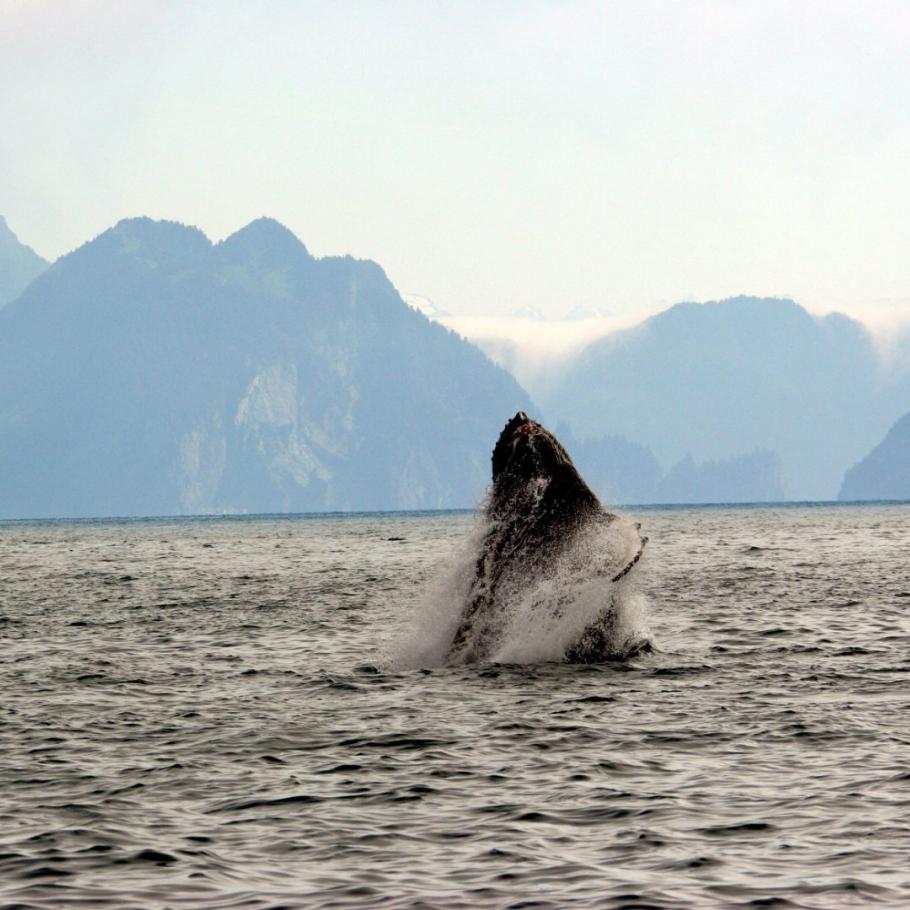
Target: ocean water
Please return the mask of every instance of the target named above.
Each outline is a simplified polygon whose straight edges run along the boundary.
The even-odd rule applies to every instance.
[[[629,592],[656,648],[653,653],[602,666],[570,666],[537,653],[536,662],[421,668],[404,661],[433,588],[476,527],[473,516],[461,514],[62,523],[0,523],[0,907],[229,908],[352,907],[526,908],[910,907],[910,506],[850,506],[631,510],[651,540]]]

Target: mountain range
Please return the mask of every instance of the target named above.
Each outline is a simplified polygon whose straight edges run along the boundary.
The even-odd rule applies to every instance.
[[[15,301],[0,309],[0,517],[159,515],[194,513],[412,509],[473,506],[489,477],[489,451],[504,421],[518,409],[532,410],[531,400],[515,380],[467,342],[405,304],[378,264],[348,257],[315,259],[295,236],[275,221],[260,218],[217,245],[193,227],[141,218],[124,221],[44,270]]]
[[[667,470],[690,456],[696,461],[717,463],[761,451],[779,458],[780,485],[790,499],[834,499],[846,470],[864,456],[896,418],[910,406],[910,385],[906,376],[891,375],[883,365],[870,334],[861,324],[837,314],[817,319],[791,300],[739,297],[717,302],[678,304],[631,329],[618,332],[589,344],[555,380],[527,384],[531,394],[543,409],[546,418],[564,420],[580,438],[616,433],[648,447]]]
[[[440,323],[441,312],[423,297],[402,298],[377,264],[348,257],[314,258],[293,234],[274,220],[261,218],[216,245],[194,227],[140,218],[125,220],[50,266],[0,225],[0,384],[0,518],[445,508],[474,506],[489,479],[489,453],[504,421],[519,408],[536,414],[554,427],[592,487],[608,503],[773,501],[795,499],[910,498],[910,414],[884,433],[910,407],[910,377],[887,368],[865,327],[841,315],[815,318],[791,300],[741,297],[715,302],[679,304],[629,329],[602,336],[562,363],[533,373],[527,391],[476,347]]]

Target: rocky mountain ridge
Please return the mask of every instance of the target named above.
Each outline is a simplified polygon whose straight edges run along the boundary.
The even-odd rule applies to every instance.
[[[471,345],[406,305],[377,264],[345,257],[315,259],[288,229],[269,219],[259,219],[215,246],[196,228],[143,218],[126,220],[54,264],[0,313],[0,517],[19,517],[405,509],[473,507],[488,480],[489,447],[507,415],[533,406],[516,382]]]

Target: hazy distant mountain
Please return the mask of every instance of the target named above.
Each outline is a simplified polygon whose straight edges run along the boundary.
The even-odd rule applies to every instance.
[[[567,448],[583,477],[606,504],[779,502],[787,498],[782,476],[780,459],[775,453],[760,451],[720,460],[697,463],[689,454],[664,474],[656,458],[647,447],[615,435],[584,440],[574,438],[569,426],[563,423],[557,426],[557,436]]]
[[[719,460],[698,463],[689,455],[676,464],[658,484],[656,501],[662,503],[723,503],[780,502],[787,498],[782,476],[781,459],[773,452],[757,451],[752,453]]]
[[[639,504],[656,502],[658,486],[661,479],[661,468],[653,454],[647,447],[631,442],[620,436],[614,435],[584,440],[579,440],[574,437],[569,426],[565,423],[557,425],[556,434],[568,451],[573,461],[588,484],[606,504]]]
[[[619,434],[648,446],[665,466],[674,464],[690,453],[698,461],[727,459],[755,449],[777,452],[781,456],[787,489],[793,498],[834,498],[845,469],[863,455],[907,405],[898,387],[886,383],[871,337],[858,323],[839,315],[816,319],[792,301],[741,297],[720,302],[679,304],[633,328],[595,341],[572,363],[559,381],[528,386],[550,420],[568,420],[578,436]]]
[[[910,414],[906,414],[895,423],[882,441],[857,464],[847,471],[838,498],[843,501],[900,499],[910,501]]]
[[[418,508],[472,505],[488,480],[490,450],[505,420],[519,408],[531,409],[527,395],[512,378],[469,344],[405,304],[378,265],[346,257],[315,260],[292,234],[273,220],[259,219],[215,247],[198,229],[138,218],[125,221],[51,266],[20,298],[0,311],[0,517]]]
[[[47,268],[48,263],[28,246],[20,242],[15,234],[11,231],[2,215],[0,215],[0,307],[15,299],[35,277]]]

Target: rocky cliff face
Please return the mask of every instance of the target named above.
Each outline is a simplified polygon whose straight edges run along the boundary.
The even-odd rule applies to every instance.
[[[15,302],[0,311],[0,517],[17,517],[307,511],[471,507],[487,483],[490,447],[507,415],[532,406],[518,384],[471,345],[404,304],[377,264],[345,258],[314,259],[292,233],[273,221],[260,219],[216,246],[195,228],[136,218],[120,224],[55,264]]]

